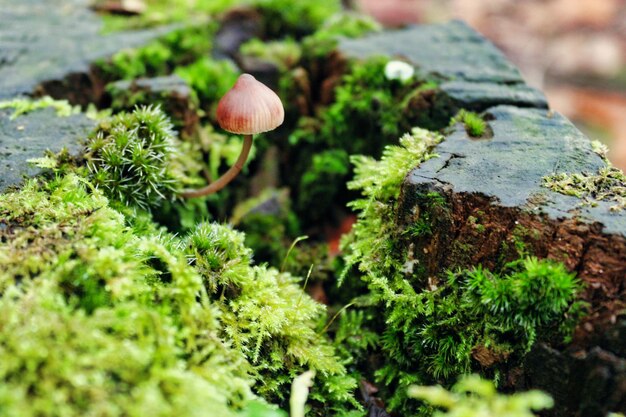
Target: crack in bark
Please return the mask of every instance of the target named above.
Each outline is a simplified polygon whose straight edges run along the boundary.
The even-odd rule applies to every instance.
[[[436,173],[438,173],[443,170],[447,168],[452,160],[458,158],[465,158],[465,155],[453,153],[450,153],[448,157],[444,163],[444,165],[438,169],[437,169]]]

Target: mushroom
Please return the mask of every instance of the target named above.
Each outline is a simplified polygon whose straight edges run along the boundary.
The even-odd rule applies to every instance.
[[[244,135],[244,141],[242,150],[236,162],[230,169],[214,182],[200,189],[182,191],[181,196],[187,198],[209,195],[220,190],[237,176],[246,161],[252,145],[252,135],[273,130],[284,122],[284,109],[280,98],[269,88],[257,80],[250,74],[242,74],[232,88],[219,101],[217,109],[217,121],[222,128],[229,132]]]
[[[384,69],[385,77],[390,80],[399,80],[403,82],[408,80],[414,76],[415,70],[413,66],[405,62],[396,60],[392,60],[386,64]]]

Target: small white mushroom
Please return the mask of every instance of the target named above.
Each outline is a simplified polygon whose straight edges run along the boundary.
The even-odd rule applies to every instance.
[[[415,71],[413,66],[405,62],[397,60],[392,60],[387,63],[384,69],[385,77],[390,80],[399,80],[403,82],[409,80],[414,75]]]

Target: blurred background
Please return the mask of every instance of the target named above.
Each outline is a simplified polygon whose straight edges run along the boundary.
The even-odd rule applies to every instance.
[[[352,0],[357,8],[376,17],[384,25],[392,27],[415,23],[434,23],[457,19],[462,19],[497,45],[520,70],[529,84],[544,91],[552,108],[570,119],[591,138],[600,140],[609,146],[609,158],[614,165],[626,171],[626,0],[376,0]]]

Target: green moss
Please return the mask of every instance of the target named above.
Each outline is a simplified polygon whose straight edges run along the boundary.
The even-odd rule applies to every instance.
[[[313,329],[323,315],[324,307],[302,293],[300,279],[263,266],[251,266],[252,251],[244,246],[244,235],[226,227],[203,223],[184,240],[185,250],[192,264],[202,274],[207,290],[220,308],[224,331],[237,349],[242,351],[253,367],[253,375],[258,383],[254,387],[264,397],[283,403],[286,399],[286,385],[297,375],[308,369],[316,370],[322,383],[313,389],[312,398],[326,401],[329,410],[337,410],[350,405],[357,406],[351,393],[357,382],[349,377],[341,364],[337,362],[332,345]]]
[[[142,107],[131,113],[121,113],[106,121],[102,122],[100,126],[91,136],[87,144],[86,158],[89,178],[95,186],[103,189],[108,196],[125,204],[148,208],[157,204],[162,200],[173,198],[180,186],[181,181],[170,166],[176,151],[176,141],[170,121],[158,108]]]
[[[430,289],[417,289],[397,275],[394,283],[370,274],[370,289],[385,307],[386,327],[383,335],[382,350],[389,361],[376,372],[376,377],[386,388],[391,396],[389,404],[392,409],[404,409],[408,404],[403,393],[409,383],[446,383],[460,375],[474,371],[480,371],[491,377],[497,376],[499,367],[505,364],[518,363],[536,340],[558,338],[562,341],[571,335],[583,306],[573,301],[580,288],[577,280],[560,264],[534,258],[527,258],[506,266],[501,275],[479,268],[449,275],[447,280]]]
[[[446,210],[445,198],[437,192],[429,192],[425,193],[422,193],[415,196],[415,204],[421,208],[419,215],[414,220],[402,233],[404,236],[413,237],[413,238],[418,237],[429,236],[433,234],[434,230],[438,223],[437,219],[442,217],[441,212]]]
[[[189,90],[183,80],[173,77],[154,78],[148,83],[122,81],[108,84],[106,88],[107,95],[111,98],[110,110],[116,112],[124,111],[128,112],[140,106],[152,106],[161,108],[169,117],[177,132],[181,132],[185,136],[190,136],[201,111],[197,108],[199,104],[195,92]]]
[[[264,31],[269,38],[279,38],[290,35],[298,39],[304,36],[312,33],[319,28],[326,19],[338,12],[342,8],[339,0],[321,0],[313,2],[294,2],[290,0],[252,0],[251,4],[260,11],[264,18],[265,27]]]
[[[451,126],[459,122],[464,124],[468,135],[472,137],[479,137],[483,136],[486,132],[487,124],[483,118],[476,113],[464,110],[461,110],[451,121]]]
[[[241,45],[239,52],[244,55],[253,57],[270,62],[276,66],[279,70],[283,72],[294,67],[301,59],[302,53],[300,44],[291,38],[278,41],[263,41],[257,38],[255,38]]]
[[[385,78],[384,69],[387,59],[383,58],[356,65],[345,75],[336,90],[335,102],[321,112],[319,126],[301,125],[302,131],[296,130],[290,138],[290,144],[297,145],[307,142],[314,143],[320,148],[338,148],[352,154],[379,155],[384,145],[396,140],[400,132],[400,116],[397,110],[397,89],[392,81]]]
[[[471,225],[473,229],[479,233],[484,233],[486,229],[484,225],[480,223],[480,221],[477,217],[471,216],[470,215],[467,219],[467,223]]]
[[[513,258],[518,258],[531,255],[527,243],[529,238],[533,237],[528,229],[520,225],[516,225],[512,231],[508,239],[503,240],[501,244],[497,262],[496,264],[498,268],[502,267]]]
[[[0,101],[0,109],[4,109],[8,108],[15,110],[9,119],[13,120],[21,115],[40,109],[47,108],[53,108],[56,112],[57,116],[62,117],[67,117],[80,112],[80,106],[71,106],[67,100],[55,100],[48,96],[39,99],[25,98],[18,98],[6,101]]]
[[[392,80],[388,80],[384,74],[384,67],[388,59],[384,58],[354,65],[351,71],[343,77],[342,82],[335,91],[336,96],[335,101],[328,109],[321,114],[322,123],[319,141],[330,147],[339,147],[345,150],[350,154],[379,155],[385,145],[394,142],[400,134],[403,127],[397,107],[398,98],[395,94],[401,94]]]
[[[179,150],[174,156],[169,168],[177,179],[178,183],[185,183],[184,188],[198,188],[219,177],[221,173],[234,164],[241,151],[243,138],[241,136],[227,135],[215,131],[210,123],[198,129],[194,136],[178,142],[176,146]],[[228,221],[237,204],[248,197],[248,190],[250,179],[250,163],[255,160],[258,151],[256,144],[252,147],[247,163],[242,170],[242,174],[221,191],[201,198],[178,200],[162,200],[152,210],[157,222],[166,226],[174,233],[185,233],[195,228],[199,221],[208,220]]]
[[[610,208],[611,211],[620,211],[626,209],[626,177],[622,171],[617,168],[611,166],[607,160],[607,166],[600,168],[597,173],[556,173],[543,178],[543,186],[561,194],[569,195],[577,197],[581,199],[585,205],[595,206],[600,201],[606,201],[613,204]]]
[[[533,411],[537,411],[550,408],[555,404],[550,396],[540,391],[535,390],[507,395],[498,393],[495,386],[491,381],[485,380],[476,375],[469,375],[461,378],[449,391],[440,386],[411,386],[408,392],[409,396],[423,401],[438,409],[431,416],[436,417],[454,416],[477,417],[535,417]]]
[[[331,149],[313,155],[310,168],[301,176],[298,190],[303,190],[298,194],[297,207],[299,212],[308,212],[303,218],[308,219],[312,218],[316,219],[320,216],[326,216],[335,202],[335,195],[338,184],[344,184],[348,178],[349,170],[349,157],[347,152],[341,149]]]
[[[242,2],[239,0],[152,0],[145,3],[147,9],[137,16],[123,16],[108,14],[103,15],[104,25],[104,32],[136,29],[159,26],[171,23],[206,22],[217,14],[226,10]]]
[[[212,45],[212,36],[215,29],[213,24],[205,24],[196,26],[190,26],[170,33],[140,48],[128,49],[118,52],[109,61],[100,61],[98,65],[105,79],[109,81],[123,79],[129,80],[141,77],[150,77],[171,74],[176,67],[189,64],[201,58],[210,52]]]
[[[222,60],[214,60],[205,56],[186,66],[176,68],[175,73],[185,80],[195,92],[203,109],[208,112],[211,119],[215,119],[213,113],[219,100],[235,83],[240,73],[230,61]]]
[[[335,101],[328,107],[321,110],[318,120],[304,117],[299,120],[298,125],[289,138],[291,158],[291,174],[286,180],[291,187],[300,190],[297,200],[296,210],[298,215],[308,223],[314,223],[324,217],[323,212],[328,211],[328,206],[318,204],[333,200],[337,206],[344,206],[353,196],[345,190],[344,183],[352,176],[349,167],[345,165],[337,172],[337,162],[340,158],[345,160],[345,156],[359,154],[379,157],[385,145],[396,143],[402,131],[409,130],[411,121],[405,118],[398,108],[398,102],[421,82],[403,84],[385,78],[384,69],[387,62],[386,57],[362,63],[354,63],[335,91]],[[322,159],[330,160],[328,166],[335,170],[333,182],[327,179],[329,169],[319,169]],[[295,182],[299,181],[317,185],[311,191]],[[324,193],[323,199],[319,200],[321,187]]]
[[[31,181],[19,192],[0,195],[0,214],[3,226],[0,230],[0,317],[0,355],[5,365],[0,367],[0,406],[11,415],[56,415],[77,416],[104,412],[108,415],[196,415],[206,409],[227,416],[233,415],[257,394],[284,405],[292,378],[307,369],[317,370],[319,377],[310,396],[316,404],[325,404],[315,412],[321,414],[358,407],[352,396],[356,381],[347,375],[328,339],[315,329],[324,317],[324,307],[302,292],[300,279],[274,269],[251,266],[252,251],[244,246],[244,236],[226,226],[204,223],[181,241],[156,228],[145,213],[126,209],[128,216],[110,208],[102,192],[74,174],[45,183]]]
[[[350,237],[342,244],[347,253],[345,257],[347,265],[344,275],[356,264],[363,273],[375,270],[383,271],[395,269],[400,265],[390,254],[393,244],[395,227],[393,221],[401,185],[408,172],[424,161],[433,157],[434,147],[444,138],[438,134],[415,128],[412,132],[401,137],[399,146],[391,145],[386,148],[380,161],[364,156],[353,156],[352,161],[355,166],[355,179],[348,184],[349,189],[359,190],[364,197],[354,201],[349,205],[359,212],[358,221],[354,226]]]
[[[32,179],[21,191],[0,195],[0,210],[4,226],[0,232],[0,283],[2,290],[0,301],[0,355],[3,359],[0,368],[0,406],[6,415],[25,416],[46,415],[73,416],[103,414],[113,416],[172,415],[192,416],[206,407],[227,417],[252,398],[250,369],[242,355],[222,341],[219,335],[219,310],[209,303],[200,277],[165,237],[138,235],[125,225],[124,216],[108,207],[106,198],[78,177],[71,175],[42,185]]]
[[[245,232],[245,244],[254,251],[254,259],[257,264],[267,263],[275,267],[280,267],[286,256],[290,244],[299,234],[298,220],[291,210],[288,189],[278,190],[267,187],[259,196],[248,199],[236,206],[229,222],[239,230]]]
[[[341,7],[339,0],[323,0],[315,2],[293,2],[289,0],[199,0],[188,1],[180,0],[156,0],[147,2],[145,11],[138,16],[130,17],[124,17],[105,15],[105,31],[142,28],[162,25],[167,23],[208,21],[223,12],[236,6],[248,6],[259,10],[263,16],[263,31],[272,38],[278,38],[288,35],[299,37],[312,33],[330,16],[339,11]]]
[[[340,37],[353,38],[361,37],[368,33],[381,31],[382,27],[378,22],[368,15],[358,13],[351,11],[344,11],[334,14],[325,20],[321,27],[312,35],[312,39],[319,41],[330,39],[336,39]]]
[[[381,25],[369,16],[355,12],[343,11],[329,17],[316,32],[302,40],[302,44],[305,56],[308,60],[317,59],[326,59],[329,53],[336,48],[338,41],[341,37],[351,38],[355,38],[363,36],[369,33],[382,30]]]
[[[371,323],[375,320],[377,315],[376,311],[361,308],[357,309],[352,308],[353,303],[349,305],[337,313],[336,327],[332,329],[334,343],[340,355],[345,358],[350,367],[350,371],[360,378],[366,377],[365,370],[360,365],[367,362],[372,352],[377,351],[380,347],[380,338],[379,334],[371,330]]]

